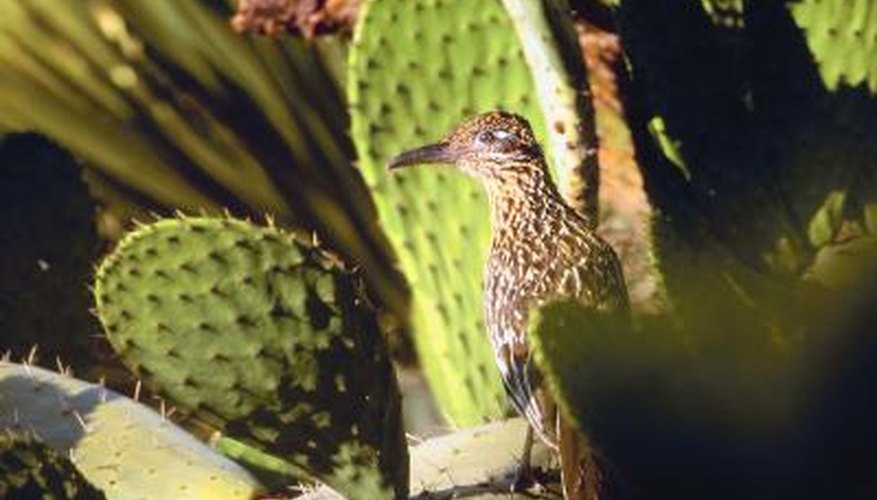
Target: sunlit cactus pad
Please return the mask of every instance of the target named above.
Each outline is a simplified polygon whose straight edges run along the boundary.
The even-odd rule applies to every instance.
[[[818,64],[819,71],[827,87],[833,90],[842,84],[853,87],[865,84],[872,94],[877,93],[877,10],[871,0],[806,0],[790,4],[791,12],[796,22],[805,31],[807,44]]]
[[[74,464],[88,480],[112,499],[129,500],[148,498],[243,500],[254,498],[262,489],[256,480],[238,465],[222,456],[151,409],[103,387],[36,367],[4,362],[0,362],[0,434],[11,430],[33,432],[59,454],[72,457]]]
[[[562,499],[557,473],[550,470],[555,466],[550,449],[537,439],[532,450],[531,463],[534,469],[534,475],[541,483],[517,495],[510,495],[509,491],[518,471],[524,437],[527,431],[528,423],[520,417],[457,431],[452,434],[430,438],[411,447],[411,497],[420,500],[444,500],[452,498],[464,498],[468,500],[508,500],[512,498],[538,498],[544,500],[558,500]],[[326,488],[320,488],[303,496],[300,500],[343,500],[337,494]]]
[[[232,437],[241,439],[285,460],[344,493],[358,490],[403,493],[407,485],[407,459],[399,413],[399,396],[394,374],[373,311],[358,293],[358,281],[327,255],[279,230],[235,220],[194,218],[163,220],[130,233],[98,269],[96,291],[99,315],[110,341],[123,359],[148,385]]]

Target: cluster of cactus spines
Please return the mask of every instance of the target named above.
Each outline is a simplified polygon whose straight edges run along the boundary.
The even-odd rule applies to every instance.
[[[420,360],[445,415],[456,424],[471,424],[503,413],[505,405],[503,391],[494,366],[493,353],[483,332],[481,277],[490,234],[486,199],[478,185],[461,174],[440,168],[407,171],[390,177],[384,165],[391,156],[407,148],[439,139],[461,120],[479,112],[500,108],[521,113],[530,119],[538,136],[545,138],[546,132],[529,69],[510,21],[499,0],[481,2],[428,0],[414,0],[402,3],[385,0],[365,2],[350,56],[348,91],[352,121],[352,135],[357,148],[360,167],[378,208],[380,222],[389,238],[412,290],[413,335]]]
[[[263,489],[252,476],[235,463],[222,456],[154,411],[130,399],[103,387],[33,366],[0,362],[0,432],[15,430],[33,432],[58,453],[70,457],[81,473],[110,498],[126,499],[155,498],[248,500],[255,497]]]
[[[129,233],[98,269],[95,291],[98,313],[110,341],[123,360],[150,387],[233,438],[241,440],[287,462],[345,494],[404,497],[407,486],[407,454],[400,417],[400,397],[384,341],[378,329],[374,312],[361,294],[360,283],[333,258],[277,229],[229,219],[182,218],[162,220]]]
[[[807,44],[817,63],[821,77],[829,90],[835,90],[842,85],[853,87],[865,84],[872,94],[877,93],[877,34],[877,15],[870,0],[845,1],[841,0],[807,0],[793,3],[789,7],[796,22],[806,33]]]
[[[15,499],[74,500],[102,500],[107,497],[90,483],[76,468],[67,457],[60,455],[29,432],[8,431],[0,431],[0,498]]]
[[[0,139],[0,224],[4,229],[0,235],[3,257],[0,261],[0,329],[3,333],[1,347],[21,354],[37,344],[45,359],[52,360],[61,355],[77,369],[85,369],[95,365],[91,337],[100,327],[88,312],[90,297],[87,288],[93,261],[100,247],[95,220],[96,205],[80,175],[81,169],[70,155],[49,141],[34,134],[12,134]]]

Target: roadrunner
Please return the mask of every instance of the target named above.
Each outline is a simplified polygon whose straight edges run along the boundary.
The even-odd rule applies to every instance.
[[[613,314],[628,314],[628,299],[619,261],[611,247],[591,230],[587,222],[563,201],[550,177],[544,156],[527,121],[518,115],[504,112],[490,112],[464,122],[442,141],[402,153],[389,162],[389,168],[428,163],[450,164],[481,181],[488,193],[492,220],[492,238],[484,282],[486,323],[504,385],[516,409],[527,418],[532,428],[543,441],[559,452],[565,498],[593,500],[600,497],[601,481],[600,472],[587,441],[568,425],[560,415],[531,358],[527,329],[529,311],[552,300],[574,298],[587,308]],[[525,454],[525,466],[530,459]]]

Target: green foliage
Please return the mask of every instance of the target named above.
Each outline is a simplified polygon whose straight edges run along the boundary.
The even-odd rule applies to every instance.
[[[238,500],[251,499],[262,490],[260,485],[238,465],[223,457],[152,410],[105,388],[36,367],[0,362],[0,432],[23,430],[34,432],[60,455],[71,455],[81,474],[111,498],[118,499],[154,498]]]
[[[95,219],[96,207],[79,175],[81,169],[70,156],[51,143],[34,135],[10,135],[0,140],[0,226],[4,227],[0,235],[0,329],[3,333],[0,349],[24,353],[37,344],[44,359],[52,361],[59,355],[78,368],[84,369],[94,364],[93,348],[95,343],[88,341],[100,327],[89,313],[90,297],[87,287],[100,243],[96,234]]]
[[[567,82],[552,38],[542,45],[549,27],[544,17],[532,26],[518,24],[526,43],[517,39],[511,19],[498,0],[483,2],[417,0],[403,3],[374,0],[365,4],[351,53],[348,88],[352,120],[352,135],[357,148],[360,166],[377,204],[380,220],[391,241],[414,294],[412,307],[414,338],[420,359],[446,415],[457,424],[470,424],[499,414],[504,408],[504,395],[494,368],[493,354],[483,333],[481,278],[490,232],[485,196],[474,181],[440,168],[407,171],[390,177],[383,167],[389,158],[405,149],[439,139],[463,119],[479,112],[498,108],[517,112],[529,118],[539,138],[546,139],[550,133],[536,97],[541,92],[551,97],[550,82]],[[535,66],[530,68],[524,54],[525,43],[540,45],[530,54]],[[552,78],[538,84],[533,80],[547,70]],[[569,111],[562,107],[563,123],[568,123]]]
[[[329,256],[279,230],[234,220],[187,218],[164,220],[131,232],[99,267],[95,291],[99,314],[110,341],[126,363],[152,387],[223,432],[282,459],[341,492],[363,498],[405,497],[407,482],[407,456],[400,416],[400,397],[384,341],[376,324],[375,313],[360,294],[358,281]]]
[[[0,433],[0,497],[14,499],[75,500],[91,500],[106,499],[105,495],[88,482],[69,460],[59,455],[31,434],[11,432]]]

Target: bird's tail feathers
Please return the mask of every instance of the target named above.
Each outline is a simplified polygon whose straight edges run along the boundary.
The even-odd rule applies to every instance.
[[[566,500],[602,500],[606,498],[603,473],[598,463],[595,452],[588,439],[584,436],[558,412],[558,422],[557,426],[560,462],[564,496]]]

